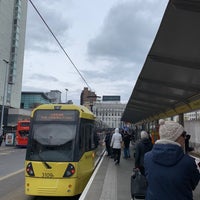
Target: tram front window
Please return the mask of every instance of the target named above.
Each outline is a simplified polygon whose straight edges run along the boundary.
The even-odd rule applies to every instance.
[[[74,144],[75,140],[76,130],[76,125],[56,124],[35,124],[33,127],[32,131],[33,139],[30,148],[29,158],[30,160],[45,161],[56,161],[54,162],[63,161],[73,161]]]

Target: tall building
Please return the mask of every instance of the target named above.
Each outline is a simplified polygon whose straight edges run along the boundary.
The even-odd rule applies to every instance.
[[[97,100],[97,94],[96,96],[95,92],[90,91],[87,87],[84,87],[84,89],[81,94],[80,101],[80,105],[84,105],[85,106],[92,111],[93,110],[93,106],[94,102],[98,101]]]
[[[2,111],[2,105],[6,106],[4,114],[8,113],[8,108],[20,108],[21,94],[22,83],[23,65],[24,58],[25,36],[26,25],[27,11],[27,1],[23,0],[0,0],[0,60],[0,108]],[[3,119],[6,120],[7,116]]]
[[[85,106],[91,110],[95,115],[100,127],[103,128],[114,128],[119,127],[117,128],[123,127],[121,120],[122,115],[126,106],[126,104],[122,104],[120,101],[120,96],[114,95],[105,95],[102,97],[102,101],[97,100],[98,96],[93,92],[91,91],[86,87],[85,87],[81,94],[81,99],[80,104]]]

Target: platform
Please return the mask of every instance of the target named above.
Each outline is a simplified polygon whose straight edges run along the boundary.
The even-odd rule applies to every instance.
[[[121,161],[119,165],[115,165],[114,161],[113,159],[106,156],[104,156],[100,166],[88,191],[84,198],[82,197],[79,199],[96,200],[129,200],[131,199],[130,186],[130,179],[132,171],[134,164],[133,156],[129,159],[125,159],[121,158]]]
[[[134,165],[133,148],[133,146],[131,146],[131,158],[129,159],[124,159],[123,156],[123,152],[122,150],[120,165],[115,165],[114,160],[105,155],[104,155],[99,167],[96,171],[86,189],[83,193],[79,199],[80,200],[131,200],[130,183],[130,179]],[[200,194],[200,182],[196,189],[193,193],[194,197],[194,200],[199,200]]]

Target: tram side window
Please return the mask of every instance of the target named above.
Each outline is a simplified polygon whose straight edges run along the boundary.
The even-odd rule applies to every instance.
[[[90,124],[86,123],[88,124],[83,124],[82,123],[80,136],[79,141],[79,146],[80,152],[81,154],[86,151],[90,151],[88,150],[94,149],[95,146],[94,141],[94,129],[93,124]]]
[[[92,138],[91,139],[92,128],[90,124],[88,124],[86,125],[84,131],[85,129],[85,150],[87,151],[91,150]]]
[[[84,132],[84,126],[82,125],[80,129],[79,142],[79,156],[83,156],[82,155],[85,151],[85,142],[84,137],[85,139]]]

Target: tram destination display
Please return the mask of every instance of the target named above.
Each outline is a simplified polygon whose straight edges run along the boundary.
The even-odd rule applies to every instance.
[[[78,111],[70,110],[38,110],[35,114],[35,121],[74,121],[76,120],[77,112]]]

